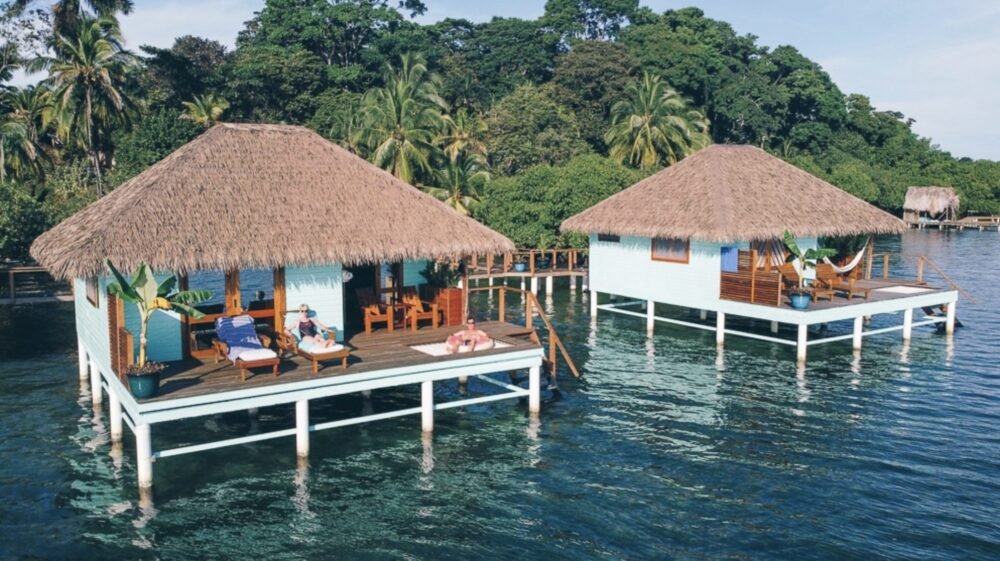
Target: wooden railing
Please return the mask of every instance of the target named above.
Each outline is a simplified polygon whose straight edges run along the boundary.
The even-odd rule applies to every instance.
[[[0,291],[0,300],[12,305],[17,302],[19,291],[22,298],[30,297],[53,298],[61,294],[69,294],[69,286],[65,283],[61,283],[55,280],[43,266],[11,266],[0,268],[0,275],[6,276],[6,282]]]
[[[550,320],[539,303],[535,295],[531,292],[501,285],[494,286],[470,288],[468,293],[486,292],[490,293],[494,291],[498,292],[498,321],[506,322],[507,302],[507,292],[520,293],[525,309],[524,315],[525,327],[534,331],[533,320],[535,313],[540,318],[548,332],[548,359],[550,370],[554,375],[557,367],[557,352],[563,358],[574,377],[580,378],[580,374],[563,343]]]
[[[915,281],[920,284],[927,284],[926,274],[929,270],[937,275],[952,289],[957,291],[972,303],[978,305],[974,297],[962,288],[930,258],[922,254],[900,253],[870,253],[867,257],[861,275],[865,279],[879,278],[885,280],[891,279],[891,267],[892,257],[916,259],[917,264]],[[881,271],[875,271],[875,263],[880,264]]]
[[[751,303],[765,303],[771,305],[781,305],[782,291],[782,282],[780,273],[776,271],[759,269],[756,265],[758,258],[757,250],[739,250],[736,272],[724,271],[720,273],[720,298]]]
[[[585,260],[588,250],[581,248],[565,248],[563,249],[523,249],[501,255],[471,255],[466,262],[467,271],[471,275],[502,275],[514,272],[534,275],[538,272],[568,272],[583,271],[585,267]],[[524,271],[516,271],[516,263],[524,263]],[[549,260],[547,266],[542,266],[545,260]]]

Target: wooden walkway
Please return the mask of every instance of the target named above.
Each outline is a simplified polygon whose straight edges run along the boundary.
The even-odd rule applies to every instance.
[[[867,300],[856,293],[854,298],[848,299],[845,294],[838,291],[833,299],[821,298],[816,301],[811,302],[807,311],[837,308],[868,303],[892,300],[909,297],[918,294],[931,294],[946,291],[940,288],[918,283],[914,281],[888,279],[890,280],[868,280],[864,282],[882,285],[879,289],[873,289]],[[790,301],[787,294],[782,294],[782,306],[757,300],[752,304],[773,307],[790,307]],[[892,287],[910,287],[923,290],[918,293],[904,293],[881,290]]]
[[[417,331],[397,330],[392,333],[381,331],[369,335],[361,334],[351,337],[346,343],[352,350],[347,369],[342,369],[339,359],[322,363],[318,374],[312,374],[311,363],[299,357],[286,357],[280,364],[278,377],[272,376],[270,366],[249,372],[246,382],[240,382],[238,370],[228,361],[215,362],[211,359],[204,361],[192,359],[170,363],[161,376],[161,384],[157,395],[143,403],[205,395],[241,389],[247,389],[317,378],[374,371],[418,364],[444,362],[470,356],[465,354],[436,357],[414,350],[410,346],[442,342],[451,334],[462,329],[462,325],[434,329],[428,327]],[[512,345],[504,348],[475,352],[476,356],[498,354],[540,347],[526,337],[534,332],[531,328],[503,322],[484,322],[478,326],[497,340]]]

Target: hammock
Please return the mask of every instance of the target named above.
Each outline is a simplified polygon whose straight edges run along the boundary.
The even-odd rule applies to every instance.
[[[836,273],[842,275],[850,272],[860,263],[868,246],[867,242],[865,247],[855,255],[855,256],[846,266],[840,267],[837,266],[832,263],[829,258],[825,257],[823,259],[824,262],[832,267]]]

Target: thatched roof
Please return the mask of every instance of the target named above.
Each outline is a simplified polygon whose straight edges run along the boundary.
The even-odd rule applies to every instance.
[[[957,213],[959,206],[959,197],[952,187],[920,187],[912,186],[907,189],[903,207],[905,211],[926,212],[932,215],[941,214],[949,210]]]
[[[738,145],[712,145],[616,194],[563,222],[562,229],[568,231],[649,237],[667,237],[723,242],[780,238],[786,229],[798,236],[841,236],[871,233],[901,233],[907,228],[901,220],[822,180],[755,147]]]
[[[33,257],[59,278],[86,277],[105,273],[104,258],[129,271],[144,260],[155,269],[180,272],[258,268],[338,262],[348,265],[413,259],[454,257],[479,252],[502,252],[514,249],[513,242],[305,128],[296,126],[243,124],[219,124],[38,238],[30,249]]]

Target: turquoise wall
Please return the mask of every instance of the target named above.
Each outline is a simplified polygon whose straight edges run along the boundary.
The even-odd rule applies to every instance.
[[[179,314],[175,312],[170,312],[159,310],[150,317],[147,334],[147,360],[163,362],[183,359],[182,338],[182,322]],[[123,307],[125,316],[125,326],[134,337],[134,357],[138,357],[141,327],[137,306],[126,302]],[[161,282],[171,275],[168,273],[154,273],[157,282]]]
[[[407,261],[403,263],[403,274],[404,286],[418,286],[427,282],[422,273],[427,266],[429,260],[415,260],[413,261]]]
[[[336,330],[338,340],[343,340],[344,324],[344,297],[342,275],[343,267],[339,264],[304,267],[292,266],[286,267],[286,297],[289,310],[297,310],[299,305],[306,304],[316,312],[316,318],[325,325]],[[286,323],[295,319],[298,313],[289,313],[286,317]]]
[[[78,278],[73,282],[74,292],[75,319],[78,337],[84,344],[93,359],[106,370],[110,371],[111,365],[108,314],[108,305],[106,293],[107,279],[99,279],[99,306],[95,306],[88,301],[86,295],[86,280]]]

